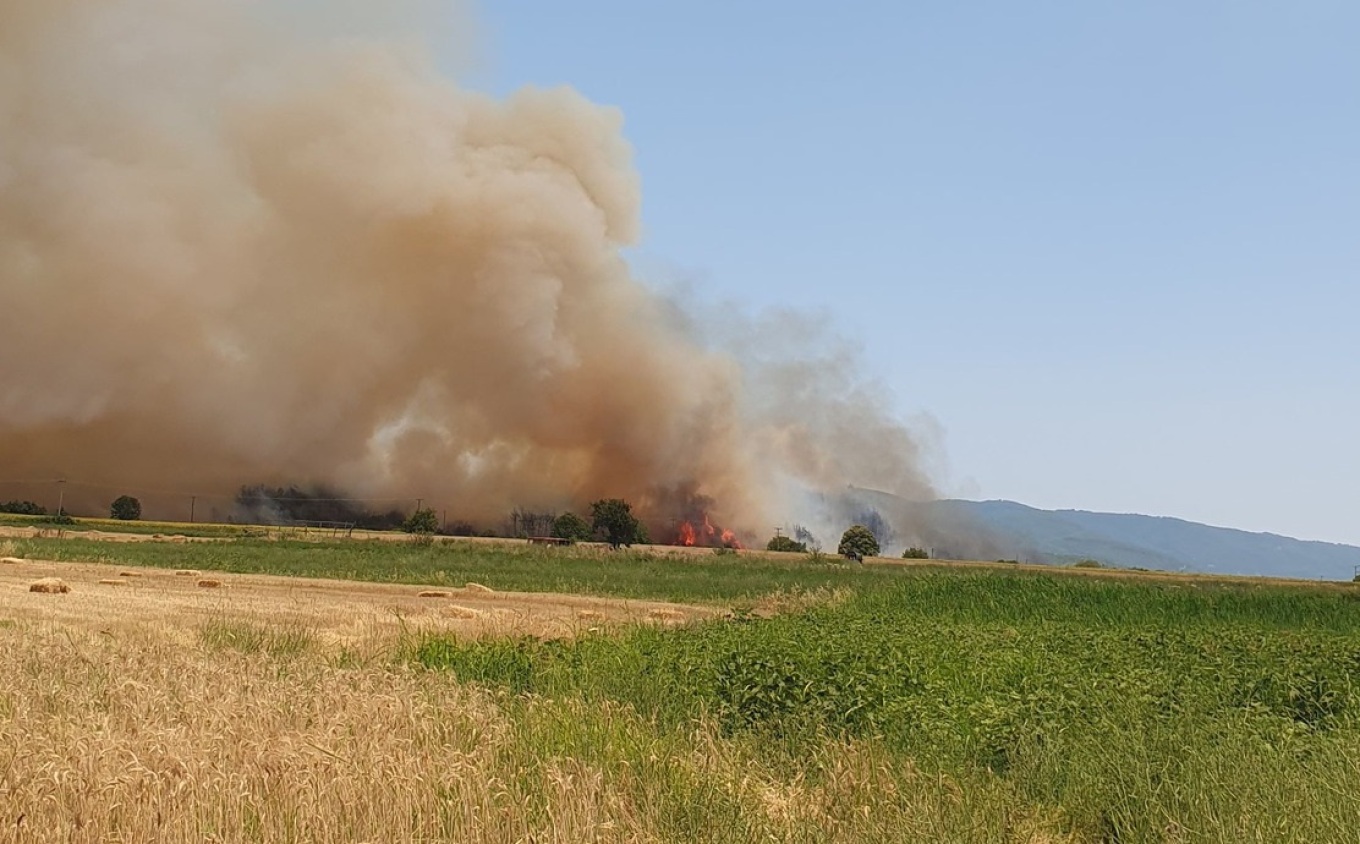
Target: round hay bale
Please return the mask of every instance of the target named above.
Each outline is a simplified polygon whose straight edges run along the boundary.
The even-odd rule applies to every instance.
[[[210,579],[201,579],[197,581],[197,586],[200,588],[207,588],[212,589],[219,588],[223,585],[220,580]]]
[[[473,582],[467,582],[464,588],[464,591],[473,593],[484,594],[494,594],[494,590],[484,585]]]
[[[418,598],[449,598],[451,593],[445,591],[431,590],[426,590],[418,593]]]
[[[29,584],[29,591],[34,593],[55,594],[64,594],[70,592],[70,587],[63,581],[58,578],[44,578]]]
[[[98,584],[112,586],[122,586],[126,585],[127,581],[119,579],[101,579]]]
[[[139,572],[123,571],[117,575],[121,578],[133,578],[140,577],[143,575]]]
[[[22,564],[24,560],[14,557],[4,557],[0,559],[0,564],[15,565]]]
[[[467,620],[475,619],[479,617],[480,613],[473,609],[456,605],[450,605],[442,610],[442,614],[451,618]]]
[[[197,570],[179,570],[175,572],[175,576],[197,577],[200,576],[201,572]]]

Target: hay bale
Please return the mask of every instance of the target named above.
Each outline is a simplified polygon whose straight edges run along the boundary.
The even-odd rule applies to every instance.
[[[131,578],[140,577],[143,575],[139,572],[123,571],[117,575],[121,578]]]
[[[71,592],[69,586],[63,581],[58,578],[44,578],[30,584],[29,591],[34,593],[55,594],[63,594]]]
[[[117,586],[122,586],[128,582],[120,579],[102,579],[98,581],[100,585]]]
[[[473,593],[484,594],[494,594],[494,590],[484,585],[473,582],[467,582],[464,588],[464,591]]]
[[[451,605],[442,609],[442,614],[451,618],[467,620],[475,619],[479,617],[480,613],[473,609],[456,605]]]
[[[196,577],[200,576],[201,572],[197,570],[179,570],[175,572],[175,576]]]
[[[432,590],[426,590],[418,593],[418,598],[447,598],[452,594],[446,591]]]
[[[4,557],[0,559],[0,564],[12,565],[16,565],[24,563],[24,560],[14,557]]]
[[[197,586],[200,588],[207,588],[212,589],[219,588],[223,585],[222,581],[213,579],[201,579],[197,581]]]

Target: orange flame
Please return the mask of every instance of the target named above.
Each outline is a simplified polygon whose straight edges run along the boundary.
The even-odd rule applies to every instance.
[[[686,546],[694,546],[696,543],[696,534],[694,526],[688,521],[681,523],[679,530],[679,544]]]

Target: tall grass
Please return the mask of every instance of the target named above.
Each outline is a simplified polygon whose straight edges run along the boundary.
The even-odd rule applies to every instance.
[[[411,658],[469,681],[519,694],[627,706],[665,734],[707,722],[730,741],[752,741],[796,771],[830,741],[866,742],[898,763],[1005,790],[1024,806],[1056,810],[1069,831],[1085,840],[1272,840],[1285,822],[1305,840],[1343,840],[1360,808],[1360,672],[1360,604],[1352,594],[1218,586],[1192,589],[1041,576],[985,576],[935,573],[904,578],[853,599],[778,618],[704,624],[685,630],[642,629],[567,642],[499,641],[472,643],[435,635],[416,643]]]

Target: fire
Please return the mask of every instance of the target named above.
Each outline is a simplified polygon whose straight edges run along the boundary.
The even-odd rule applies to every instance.
[[[678,527],[677,544],[684,546],[691,547],[698,545],[705,547],[718,546],[739,549],[743,547],[733,531],[726,529],[719,529],[711,523],[707,515],[704,515],[701,524],[697,526],[692,521],[682,521]]]

